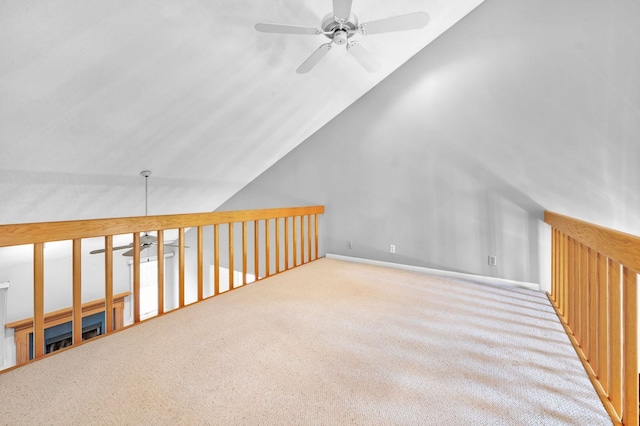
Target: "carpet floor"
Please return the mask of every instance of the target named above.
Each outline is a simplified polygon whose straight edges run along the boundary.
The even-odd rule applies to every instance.
[[[544,293],[436,277],[418,273],[328,259],[320,260],[202,302],[5,373],[0,375],[0,424],[155,424],[346,425],[608,425],[612,424]]]

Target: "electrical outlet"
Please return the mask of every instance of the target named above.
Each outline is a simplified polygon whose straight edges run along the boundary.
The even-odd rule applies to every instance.
[[[390,253],[395,253],[396,251],[396,246],[393,244],[391,244],[390,247]]]
[[[491,266],[496,266],[497,264],[497,260],[495,255],[489,255],[488,258],[488,264]]]
[[[351,249],[352,249],[353,245],[352,247],[352,241],[348,241],[348,248]]]

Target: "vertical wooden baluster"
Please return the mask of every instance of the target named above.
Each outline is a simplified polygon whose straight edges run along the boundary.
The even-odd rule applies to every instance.
[[[284,233],[285,237],[285,243],[284,241],[285,246],[284,250],[285,262],[285,270],[289,270],[289,217],[285,217],[284,225],[285,229]]]
[[[229,290],[234,289],[234,223],[228,223],[228,249],[229,257],[228,255],[229,263]]]
[[[41,358],[44,354],[44,243],[34,243],[34,311],[33,334],[33,355],[34,359]]]
[[[298,248],[297,237],[297,223],[296,216],[293,216],[293,267],[295,267],[298,265],[297,260],[297,252]]]
[[[105,311],[106,333],[112,332],[114,328],[113,303],[113,237],[109,235],[110,236],[105,236]]]
[[[254,268],[255,280],[258,281],[260,275],[259,274],[259,221],[255,219],[254,224]]]
[[[73,269],[72,276],[72,327],[73,345],[81,344],[82,340],[82,307],[81,256],[81,239],[74,239],[72,249],[72,265]]]
[[[140,234],[136,231],[133,235],[133,282],[134,304],[134,323],[140,323],[140,270]]]
[[[589,249],[588,270],[588,284],[589,288],[588,295],[588,307],[589,339],[588,337],[589,344],[590,356],[589,361],[596,375],[598,370],[597,347],[597,322],[596,324],[597,316],[598,289],[597,284],[597,252],[593,249]]]
[[[300,216],[300,263],[302,266],[305,262],[304,245],[304,216]]]
[[[198,270],[197,277],[197,300],[199,301],[203,300],[204,296],[204,262],[203,231],[203,227],[198,225],[197,230],[197,266]]]
[[[566,315],[563,304],[564,273],[565,269],[564,256],[564,239],[562,234],[557,230],[558,248],[558,253],[556,258],[557,270],[558,268],[556,290],[558,294],[557,296],[556,303],[563,319],[564,319],[566,323]]]
[[[580,246],[578,242],[574,239],[574,261],[573,270],[574,274],[573,293],[573,299],[574,311],[573,320],[574,318],[573,331],[574,335],[579,342],[580,337],[578,331],[579,331],[580,311],[580,294],[579,290],[580,276],[579,272],[580,268]]]
[[[591,249],[587,245],[583,246],[582,271],[583,289],[582,298],[583,302],[582,309],[583,337],[585,344],[585,354],[588,360],[592,361],[590,334],[590,312],[589,308],[590,304],[590,280],[589,282],[590,274],[590,253]]]
[[[277,274],[281,272],[280,261],[280,228],[279,224],[280,222],[280,218],[276,218],[275,221],[275,256],[276,268],[275,273]]]
[[[609,391],[609,363],[608,348],[609,344],[608,327],[608,303],[607,280],[607,257],[599,253],[597,254],[597,274],[598,296],[598,318],[597,322],[598,326],[598,377],[605,393],[608,395]]]
[[[575,240],[572,238],[568,237],[569,247],[568,253],[569,260],[567,264],[567,272],[568,278],[567,282],[568,286],[567,291],[567,298],[569,326],[575,337],[576,332],[575,328],[576,324],[576,309],[575,305],[576,295],[575,293],[576,285],[575,265],[576,261],[576,251]]]
[[[270,277],[270,260],[271,262],[270,255],[270,231],[269,220],[265,218],[264,222],[265,232],[265,265],[266,277]]]
[[[609,287],[609,325],[610,347],[610,399],[614,408],[617,413],[621,413],[622,407],[622,317],[621,313],[622,309],[622,297],[620,275],[620,263],[609,259],[608,264],[608,269],[609,277],[608,281]]]
[[[585,306],[588,300],[586,293],[586,277],[587,265],[586,256],[587,248],[581,243],[579,243],[580,250],[579,271],[578,269],[579,277],[579,335],[580,339],[579,340],[582,350],[586,357],[588,357],[588,353],[586,349],[587,343],[586,339],[588,328],[587,330],[586,311]]]
[[[557,306],[557,283],[558,279],[557,274],[558,269],[557,260],[557,230],[554,228],[552,228],[551,241],[551,299]]]
[[[581,245],[576,240],[575,245],[576,250],[575,269],[575,311],[576,309],[575,315],[574,334],[576,337],[581,348],[583,344],[580,334],[581,328],[581,321],[580,323],[581,315],[581,276],[580,272],[581,268]]]
[[[569,237],[565,235],[563,240],[564,242],[564,293],[563,291],[565,317],[568,321],[569,299],[569,288],[570,282],[569,280],[570,270]]]
[[[312,226],[311,215],[307,215],[307,220],[308,230],[307,234],[308,246],[308,261],[312,261]]]
[[[185,237],[184,228],[179,228],[178,231],[179,239],[178,237],[179,260],[179,264],[178,268],[179,276],[179,308],[185,307]]]
[[[164,258],[164,230],[158,230],[157,233],[157,300],[157,307],[158,315],[162,315],[164,312],[164,271],[165,267]]]
[[[638,373],[638,317],[637,310],[638,306],[637,299],[638,295],[637,290],[637,273],[624,266],[623,271],[622,298],[623,304],[622,314],[623,332],[623,357],[622,361],[623,371],[623,411],[622,422],[626,425],[638,425],[639,416]]]
[[[318,246],[319,248],[318,235],[319,230],[318,221],[318,216],[316,213],[314,216],[315,236],[314,234],[315,242],[315,259],[319,259],[319,255]]]
[[[555,265],[551,265],[555,270],[555,286],[552,282],[552,288],[556,295],[554,298],[555,303],[559,313],[564,319],[564,313],[562,309],[562,299],[561,295],[562,283],[562,273],[563,269],[562,258],[562,236],[559,231],[555,230],[556,234],[555,233],[556,242],[555,247],[556,251],[555,258]],[[554,261],[554,257],[552,254],[552,264]]]
[[[242,285],[247,285],[247,224],[245,220],[242,223]]]
[[[219,224],[214,224],[214,296],[220,294],[220,279],[219,275],[220,269],[219,271],[220,266],[219,245]]]

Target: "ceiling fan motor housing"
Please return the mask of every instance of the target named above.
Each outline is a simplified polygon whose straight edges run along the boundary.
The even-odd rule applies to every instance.
[[[349,18],[345,20],[338,19],[331,13],[324,17],[322,24],[322,29],[324,33],[328,38],[332,39],[335,44],[340,45],[346,44],[348,39],[354,35],[358,28],[358,21],[355,14],[351,14]]]

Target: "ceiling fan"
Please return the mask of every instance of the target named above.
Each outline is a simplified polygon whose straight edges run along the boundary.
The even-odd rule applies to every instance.
[[[377,71],[380,67],[380,63],[357,41],[350,40],[355,34],[368,35],[424,28],[429,23],[429,15],[425,12],[416,12],[382,19],[365,23],[359,24],[356,15],[351,13],[351,9],[353,0],[333,0],[333,11],[323,18],[320,28],[267,23],[259,23],[254,26],[257,31],[271,33],[323,35],[330,39],[329,43],[324,43],[295,71],[300,74],[307,73],[318,63],[331,48],[333,44],[346,46],[347,51],[369,72]]]
[[[142,251],[152,246],[157,245],[157,237],[156,237],[145,232],[144,234],[140,236],[140,243],[139,250]],[[147,170],[140,172],[139,174],[145,178],[145,216],[147,216],[148,204],[147,198],[148,192],[148,178],[151,174],[151,171]],[[133,256],[136,249],[132,241],[132,243],[126,245],[113,247],[113,251],[121,250],[129,248],[130,249],[122,254],[124,256]],[[99,249],[90,251],[90,254],[95,254],[104,253],[106,249]],[[178,245],[165,243],[164,247],[179,247]]]

